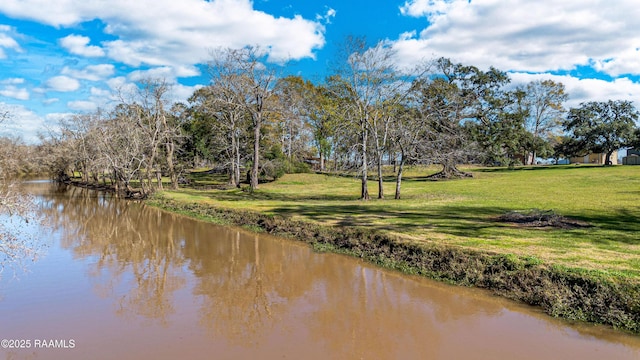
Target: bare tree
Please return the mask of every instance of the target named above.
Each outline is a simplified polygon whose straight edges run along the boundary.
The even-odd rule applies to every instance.
[[[275,126],[277,127],[280,137],[281,146],[290,166],[295,163],[303,161],[306,154],[306,145],[312,140],[311,128],[309,124],[308,107],[310,105],[306,96],[307,90],[312,84],[305,82],[300,76],[288,76],[278,81],[275,88],[275,96],[279,107],[275,119]]]
[[[377,171],[378,185],[378,199],[384,198],[383,175],[383,165],[384,155],[388,152],[390,131],[393,125],[394,118],[408,95],[411,88],[411,79],[421,75],[424,71],[409,71],[400,69],[395,60],[396,53],[393,48],[383,41],[378,42],[375,46],[369,47],[364,38],[348,38],[343,49],[345,58],[343,67],[338,70],[338,74],[330,79],[330,84],[335,88],[340,89],[339,93],[341,98],[345,100],[349,114],[345,117],[353,122],[354,127],[358,128],[362,180],[361,193],[361,199],[365,200],[369,199],[367,182],[369,155],[370,148],[372,148]]]
[[[408,160],[417,161],[420,156],[420,146],[424,138],[425,127],[423,122],[424,118],[420,116],[416,108],[407,106],[400,111],[396,116],[390,136],[392,142],[397,150],[398,154],[397,159],[394,159],[397,163],[396,183],[395,192],[395,199],[401,199],[401,187],[403,176],[404,166]]]
[[[167,166],[167,170],[173,190],[178,189],[179,183],[179,174],[182,172],[183,168],[179,163],[177,154],[180,150],[179,147],[184,141],[184,137],[182,129],[182,124],[185,118],[186,106],[180,102],[172,106],[170,112],[166,118],[167,123],[164,124],[164,129],[165,133],[164,138],[165,155]]]
[[[112,171],[115,189],[116,193],[124,193],[125,197],[145,196],[145,188],[138,192],[132,188],[131,183],[136,178],[140,179],[141,170],[145,164],[148,164],[147,155],[148,144],[146,142],[148,134],[138,124],[140,109],[135,105],[120,104],[115,108],[110,117],[101,123],[99,129],[98,145],[106,163]]]
[[[182,137],[179,124],[178,119],[171,111],[176,109],[171,106],[171,102],[169,97],[171,90],[171,85],[167,83],[166,79],[158,79],[148,78],[141,81],[141,89],[140,94],[141,102],[145,110],[146,118],[142,125],[146,132],[149,140],[148,144],[150,153],[147,173],[149,178],[150,169],[155,169],[156,177],[156,187],[162,190],[162,170],[165,169],[169,176],[172,188],[177,190],[178,184],[178,175],[175,160],[176,146]],[[153,186],[150,179],[149,187]]]
[[[527,107],[529,115],[525,123],[526,128],[533,135],[533,142],[529,151],[527,162],[533,164],[538,153],[542,148],[543,142],[549,140],[553,135],[553,131],[560,127],[565,110],[563,104],[568,98],[564,85],[550,80],[539,81],[539,80],[528,83],[523,90],[525,93],[525,106]]]
[[[84,183],[98,183],[99,177],[103,173],[104,165],[101,161],[102,157],[97,146],[99,133],[96,127],[101,121],[103,113],[99,110],[94,113],[72,115],[59,121],[58,126],[60,130],[57,136],[58,140],[58,147],[62,148],[66,148],[66,154],[69,158],[70,163],[72,170],[79,172]]]
[[[139,85],[135,91],[128,93],[121,90],[118,91],[119,104],[113,115],[112,123],[116,122],[132,130],[132,139],[131,147],[125,147],[121,155],[130,160],[136,159],[135,173],[140,181],[141,195],[145,196],[156,189],[162,189],[162,178],[163,168],[168,173],[171,180],[171,187],[177,188],[178,178],[175,161],[176,145],[181,137],[179,125],[168,109],[171,107],[170,94],[171,86],[165,79],[145,78],[139,81]],[[113,155],[117,149],[103,143],[107,148],[109,154]],[[120,134],[112,133],[111,134],[118,143]],[[136,151],[141,151],[141,154],[131,157]],[[112,155],[111,160],[115,159]]]
[[[203,117],[210,128],[213,138],[209,142],[216,152],[222,155],[222,159],[228,167],[229,179],[229,184],[236,187],[240,187],[241,179],[241,143],[248,118],[245,110],[236,99],[237,94],[221,80],[215,84],[197,90],[189,100],[191,104],[192,116]]]
[[[378,198],[384,198],[382,175],[382,156],[386,143],[391,116],[390,109],[397,103],[399,86],[404,86],[399,78],[399,73],[393,60],[394,51],[383,42],[379,42],[375,47],[369,48],[364,38],[351,37],[346,40],[343,51],[346,58],[342,67],[338,69],[338,74],[329,79],[330,86],[337,93],[338,97],[345,100],[346,109],[349,113],[347,117],[358,130],[360,158],[361,164],[361,199],[366,201],[370,198],[368,187],[369,141],[369,137],[373,135],[373,142],[378,168],[378,179],[379,189]]]
[[[43,161],[57,180],[66,181],[73,177],[68,175],[68,171],[80,172],[84,184],[97,185],[102,177],[103,185],[107,185],[107,176],[111,176],[111,184],[117,193],[121,193],[128,197],[144,197],[155,190],[162,188],[162,171],[166,170],[171,180],[171,186],[177,189],[178,179],[175,156],[181,135],[180,124],[178,118],[165,109],[169,106],[168,93],[170,87],[165,80],[151,79],[142,79],[140,88],[129,93],[120,90],[116,96],[120,101],[109,114],[99,110],[94,113],[73,115],[59,122],[59,131],[41,137],[42,147],[48,153],[43,157]],[[132,186],[133,179],[139,181],[140,190],[134,190]]]
[[[155,188],[162,189],[160,156],[164,150],[166,154],[170,158],[169,162],[173,168],[173,156],[175,149],[175,145],[173,141],[174,133],[169,126],[167,108],[171,107],[168,97],[170,86],[165,79],[144,78],[140,82],[140,86],[135,98],[128,103],[132,105],[131,109],[135,109],[135,113],[137,117],[136,124],[141,128],[144,135],[144,143],[147,147],[144,168],[146,175],[146,183],[147,189],[144,188],[144,182],[141,178],[141,184],[143,193],[151,191],[154,187],[153,179],[155,174]]]
[[[243,108],[251,118],[251,127],[253,131],[253,161],[250,176],[250,186],[252,190],[257,189],[260,164],[260,140],[262,127],[272,109],[271,99],[273,94],[272,88],[276,79],[275,72],[261,61],[263,54],[260,48],[250,46],[239,49],[219,49],[212,54],[213,59],[209,64],[212,85],[227,89],[234,93],[233,99],[239,107]]]

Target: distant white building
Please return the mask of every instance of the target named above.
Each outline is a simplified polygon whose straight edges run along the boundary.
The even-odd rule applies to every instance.
[[[606,153],[592,153],[582,157],[570,157],[570,163],[575,164],[590,164],[605,165]],[[613,166],[618,164],[618,151],[614,151],[611,155],[610,160]]]

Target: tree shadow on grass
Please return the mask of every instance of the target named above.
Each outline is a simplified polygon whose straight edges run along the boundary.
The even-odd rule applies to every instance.
[[[432,182],[455,181],[464,180],[466,179],[471,180],[474,178],[470,177],[454,177],[446,179],[444,178],[436,178],[432,177],[433,173],[432,175],[416,176],[403,177],[403,183],[406,182]]]
[[[466,206],[459,205],[407,210],[392,208],[387,202],[361,203],[352,195],[278,193],[257,191],[252,193],[237,190],[225,191],[214,190],[206,192],[196,190],[182,189],[184,194],[221,201],[265,201],[284,202],[280,205],[276,203],[271,211],[283,217],[302,216],[318,222],[340,226],[356,226],[379,230],[395,232],[418,233],[425,230],[462,237],[492,237],[504,235],[504,229],[514,229],[516,236],[539,236],[536,231],[572,232],[596,244],[606,245],[614,243],[632,245],[640,245],[640,209],[621,209],[604,215],[595,213],[573,214],[570,218],[590,224],[594,228],[582,229],[523,229],[517,230],[510,224],[496,221],[497,217],[515,209],[500,207]]]
[[[303,216],[317,222],[347,227],[356,226],[374,230],[404,233],[418,233],[424,230],[466,238],[479,238],[503,236],[505,228],[514,231],[516,236],[529,237],[538,237],[541,231],[552,231],[558,233],[573,234],[593,243],[603,245],[619,244],[628,245],[640,245],[640,212],[624,209],[618,210],[614,215],[570,217],[595,226],[591,228],[562,229],[550,228],[518,228],[509,223],[497,221],[499,216],[513,210],[500,207],[451,206],[420,210],[408,211],[381,208],[381,206],[362,206],[358,204],[309,204],[299,203],[279,206],[271,211],[285,218],[296,216]]]
[[[597,237],[593,235],[593,241],[597,243],[609,243],[613,242],[634,245],[640,245],[640,209],[619,209],[611,213],[605,214],[598,214],[579,216],[574,218],[596,225],[601,231],[597,233]]]
[[[579,169],[583,170],[590,169],[600,169],[606,166],[602,165],[576,164],[571,165],[555,165],[533,166],[523,166],[511,168],[505,167],[486,168],[482,168],[474,169],[473,172],[490,173],[495,173],[525,171],[546,171],[569,170],[574,170]]]
[[[206,191],[191,189],[182,189],[181,193],[198,197],[203,197],[223,201],[281,201],[285,202],[310,201],[354,201],[359,199],[351,195],[327,194],[285,194],[273,192],[264,192],[259,190],[254,192],[238,190],[216,190]]]
[[[418,211],[384,210],[377,206],[373,207],[366,206],[338,204],[334,205],[318,204],[293,204],[277,207],[271,211],[283,217],[302,216],[321,223],[337,224],[335,226],[352,226],[363,227],[368,229],[410,233],[428,229],[443,233],[464,237],[477,237],[484,233],[486,229],[504,226],[492,220],[493,217],[506,211],[506,209],[490,207],[474,207],[454,206],[436,209],[427,209]]]

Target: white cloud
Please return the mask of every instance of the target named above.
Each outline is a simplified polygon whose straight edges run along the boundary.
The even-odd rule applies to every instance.
[[[83,112],[91,112],[97,110],[98,108],[107,109],[111,106],[110,105],[119,100],[115,97],[113,92],[108,90],[95,87],[90,87],[90,96],[86,99],[77,99],[69,101],[66,104],[67,108],[74,111]]]
[[[80,111],[84,112],[88,112],[96,110],[98,108],[98,104],[92,101],[80,100],[76,101],[71,101],[67,103],[68,108],[72,110]]]
[[[8,110],[11,116],[9,122],[3,123],[0,134],[13,136],[18,135],[27,143],[38,143],[38,138],[37,129],[43,129],[45,126],[45,120],[32,111],[23,106],[3,103],[0,103],[0,107]]]
[[[17,51],[21,50],[20,46],[17,41],[13,37],[11,34],[15,31],[12,27],[5,25],[0,25],[0,59],[4,59],[8,57],[4,49],[12,49]]]
[[[60,45],[64,48],[68,50],[70,53],[87,57],[101,57],[105,55],[105,53],[103,49],[97,46],[92,45],[88,45],[90,41],[89,37],[78,35],[70,35],[59,40]]]
[[[407,1],[400,9],[401,13],[406,16],[418,17],[425,16],[433,14],[440,14],[448,12],[454,1],[422,0],[415,0],[411,1]]]
[[[397,52],[397,60],[405,67],[409,68],[422,61],[442,56],[450,58],[454,61],[486,68],[493,66],[509,72],[513,84],[523,84],[533,80],[551,79],[564,84],[570,97],[566,107],[576,107],[584,101],[631,100],[640,100],[640,84],[631,80],[628,76],[640,75],[640,22],[635,20],[640,17],[640,8],[634,0],[618,0],[613,7],[610,2],[602,0],[579,1],[575,0],[556,1],[552,0],[529,1],[525,0],[502,1],[498,0],[409,0],[399,9],[404,16],[423,17],[429,22],[420,33],[408,32],[400,35],[397,40],[389,41]],[[594,78],[552,75],[548,72],[574,70],[580,66],[584,66],[618,79],[604,80]]]
[[[614,7],[609,0],[567,0],[563,1],[547,0],[530,1],[526,0],[501,1],[497,0],[410,0],[401,7],[401,13],[408,16],[425,17],[429,24],[416,36],[410,37],[404,36],[393,43],[405,65],[436,56],[446,56],[456,61],[483,67],[494,66],[503,70],[537,72],[572,69],[579,65],[597,64],[597,69],[614,76],[640,73],[640,21],[640,7],[635,0],[617,0]]]
[[[182,102],[186,103],[188,98],[193,95],[195,91],[203,87],[203,85],[187,86],[179,84],[176,84],[172,87],[171,92],[173,101],[178,102]]]
[[[68,119],[78,114],[68,112],[70,113],[50,113],[45,116],[45,126],[48,133],[58,134],[61,130],[59,125],[61,120]]]
[[[90,90],[91,95],[94,96],[107,98],[112,96],[112,94],[110,91],[102,89],[96,87],[92,87]]]
[[[69,92],[74,91],[79,89],[80,85],[79,81],[73,78],[63,75],[57,76],[51,78],[46,81],[46,89],[50,90],[62,92]]]
[[[172,102],[184,102],[198,89],[203,85],[187,86],[178,83],[176,78],[175,69],[168,67],[162,67],[160,68],[156,68],[144,71],[135,71],[130,73],[127,78],[128,83],[124,86],[129,86],[130,90],[132,86],[136,86],[132,82],[138,82],[145,79],[154,79],[165,80],[170,87],[169,89],[168,96]],[[123,86],[124,83],[120,80],[112,82]]]
[[[164,67],[160,67],[154,68],[147,70],[140,70],[129,73],[128,80],[136,82],[145,79],[164,79],[169,82],[175,82],[176,76],[173,68],[166,66]]]
[[[323,15],[318,14],[315,19],[322,22],[325,24],[331,24],[332,19],[336,16],[337,12],[336,10],[332,8],[328,8],[325,14]]]
[[[63,75],[67,75],[74,78],[92,81],[98,81],[103,80],[113,75],[115,71],[114,65],[110,64],[100,64],[96,65],[90,65],[86,67],[81,70],[77,70],[66,67],[63,68],[62,73]]]
[[[60,99],[58,98],[49,98],[44,100],[41,102],[45,105],[50,105],[60,101]]]
[[[8,85],[1,89],[0,90],[0,95],[6,97],[12,98],[20,100],[29,100],[30,96],[30,92],[26,89],[17,87],[13,85]]]
[[[626,74],[636,74],[640,73],[640,48],[628,48],[622,50],[616,58],[599,60],[594,64],[596,70],[615,76]]]
[[[0,80],[0,84],[9,85],[19,85],[24,83],[26,79],[22,78],[8,78],[6,79]]]
[[[83,55],[98,56],[102,50],[112,59],[134,66],[144,65],[159,66],[188,66],[208,60],[209,49],[220,47],[240,47],[259,44],[269,50],[269,60],[276,61],[314,57],[313,51],[324,46],[324,24],[297,16],[292,18],[278,17],[254,9],[252,0],[184,0],[180,1],[168,0],[117,0],[107,1],[65,0],[50,2],[39,0],[2,0],[0,4],[0,11],[10,17],[29,19],[55,26],[70,26],[98,18],[106,25],[105,31],[118,39],[102,42],[102,48],[88,46],[89,38],[73,35],[66,37],[63,44],[72,52]]]
[[[134,90],[135,88],[135,84],[128,82],[126,78],[121,76],[113,78],[112,78],[108,80],[106,82],[109,87],[112,91],[118,91],[124,88],[130,88],[133,86]]]
[[[597,79],[580,79],[567,75],[534,74],[524,73],[509,73],[513,85],[525,84],[531,81],[549,79],[564,84],[569,98],[565,105],[568,108],[575,107],[579,107],[580,103],[590,101],[627,100],[635,102],[635,106],[640,109],[640,84],[633,81],[627,78],[620,78],[613,81],[608,81]]]
[[[78,115],[74,113],[48,113],[45,118],[47,123],[54,124],[59,122],[60,121],[76,115]]]
[[[108,108],[110,105],[119,100],[114,94],[113,92],[108,90],[96,87],[92,87],[90,90],[89,102],[93,103],[96,108]]]
[[[166,80],[169,87],[166,97],[170,103],[179,102],[184,102],[203,85],[187,86],[177,83],[175,79],[160,76],[166,74],[162,73],[168,69],[160,68],[151,74],[158,76],[152,76],[148,73],[142,72],[135,72],[128,77],[117,77],[109,79],[105,82],[110,89],[105,89],[97,87],[91,87],[89,99],[79,100],[75,100],[67,102],[67,107],[72,110],[84,112],[88,112],[93,111],[99,108],[108,109],[113,105],[122,101],[133,101],[140,95],[140,91],[136,84],[136,82],[146,78],[160,78]]]

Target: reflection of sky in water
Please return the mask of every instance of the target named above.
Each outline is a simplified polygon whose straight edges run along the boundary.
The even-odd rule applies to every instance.
[[[0,214],[0,231],[3,235],[3,247],[5,251],[0,251],[0,265],[4,266],[4,270],[0,277],[12,277],[23,271],[28,270],[32,262],[44,256],[50,244],[50,236],[40,224],[41,218],[35,213],[29,213],[26,218],[16,215]],[[10,252],[10,257],[6,251]]]
[[[47,184],[35,184],[41,194],[49,193],[43,207],[49,222],[45,235],[51,247],[44,258],[30,266],[31,272],[16,281],[2,280],[0,290],[5,295],[0,304],[0,337],[23,338],[35,337],[73,338],[79,346],[73,352],[59,353],[68,358],[136,358],[221,358],[383,358],[532,358],[602,358],[631,359],[640,356],[640,339],[591,326],[569,327],[564,323],[478,290],[453,287],[380,269],[344,256],[314,253],[308,246],[296,242],[209,225],[133,203],[89,193],[84,188],[50,192]]]

